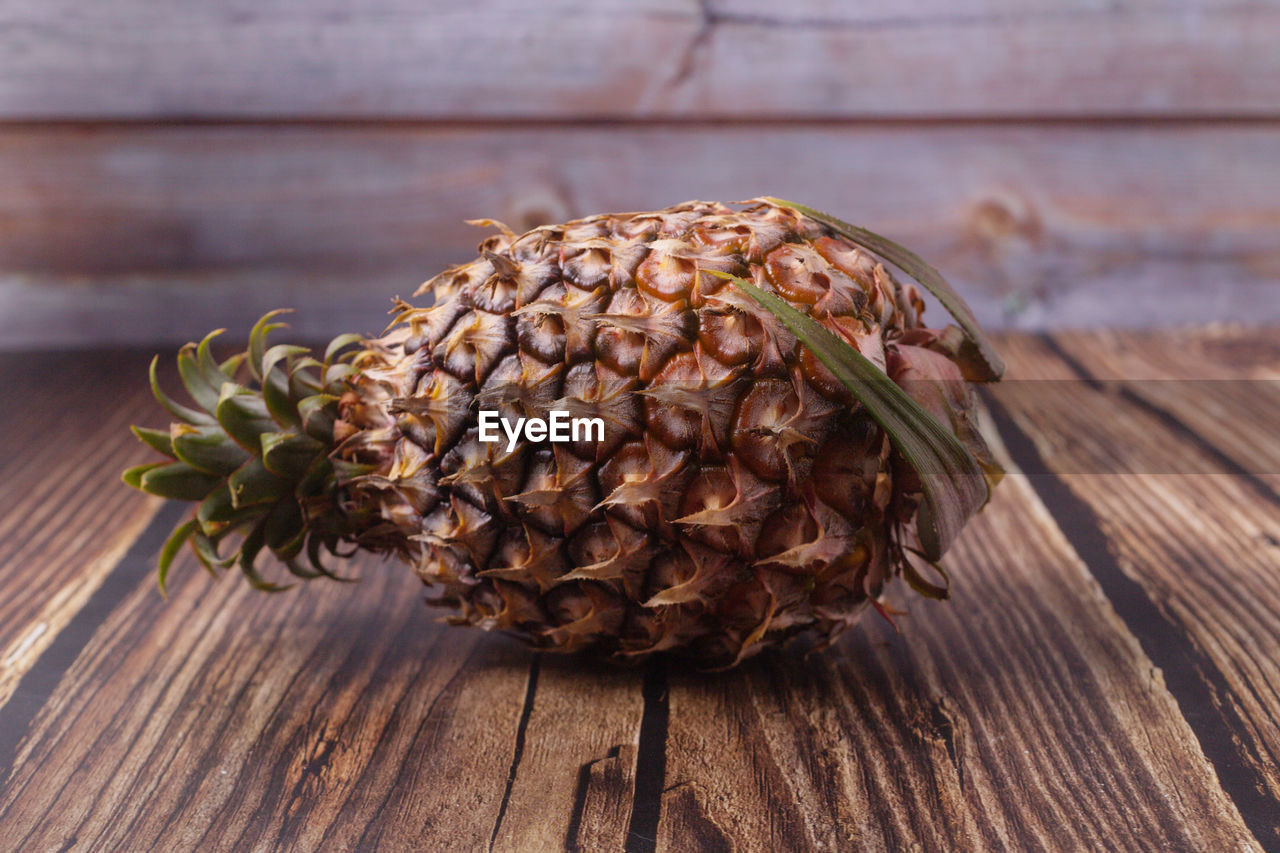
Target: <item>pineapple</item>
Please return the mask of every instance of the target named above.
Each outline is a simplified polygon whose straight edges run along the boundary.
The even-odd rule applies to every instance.
[[[893,243],[800,205],[762,197],[739,207],[695,201],[652,212],[596,216],[517,234],[494,220],[475,261],[440,272],[417,291],[431,303],[417,306],[397,300],[393,325],[380,338],[339,337],[319,359],[298,347],[265,343],[277,324],[269,314],[252,331],[248,351],[217,363],[207,339],[180,351],[177,364],[194,407],[170,399],[152,379],[157,398],[176,420],[168,432],[134,428],[137,436],[168,458],[126,471],[125,482],[155,495],[199,502],[193,517],[175,530],[160,555],[161,587],[177,551],[187,542],[210,570],[238,565],[253,586],[282,589],[258,571],[265,551],[297,577],[336,576],[329,558],[366,548],[412,565],[452,623],[509,631],[542,649],[587,650],[625,661],[668,650],[710,667],[727,667],[801,632],[829,644],[897,577],[938,598],[947,588],[924,577],[999,476],[975,427],[971,382],[997,379],[1002,367],[963,304],[933,270]],[[559,412],[594,427],[556,441],[493,440],[493,423],[530,424]],[[951,309],[963,328],[930,329],[916,285],[898,282],[869,249],[909,271]]]

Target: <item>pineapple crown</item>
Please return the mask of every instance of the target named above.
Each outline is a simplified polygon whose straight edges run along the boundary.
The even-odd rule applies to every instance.
[[[157,357],[150,365],[150,385],[159,404],[175,419],[167,431],[133,426],[134,435],[168,459],[127,469],[122,476],[125,484],[163,498],[199,502],[192,516],[174,529],[160,552],[158,578],[162,592],[173,559],[187,542],[199,560],[211,572],[237,564],[253,587],[274,592],[288,587],[265,580],[255,564],[266,550],[298,578],[336,577],[324,563],[324,555],[349,556],[342,546],[377,546],[362,539],[379,527],[375,509],[352,506],[341,500],[339,481],[362,472],[338,470],[352,464],[330,458],[339,398],[353,372],[359,335],[335,337],[319,360],[304,346],[278,345],[267,348],[266,336],[286,324],[271,322],[284,311],[274,311],[261,318],[251,331],[247,350],[218,363],[211,354],[211,342],[222,330],[210,333],[198,345],[189,343],[178,352],[177,367],[194,408],[175,401],[161,389],[157,376]],[[235,533],[243,536],[237,548],[224,555],[223,544]]]

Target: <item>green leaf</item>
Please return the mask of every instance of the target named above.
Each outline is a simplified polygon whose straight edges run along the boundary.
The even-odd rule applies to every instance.
[[[289,587],[271,583],[265,580],[258,571],[255,564],[258,555],[265,545],[265,530],[267,521],[265,517],[246,537],[241,546],[239,562],[241,570],[252,587],[258,590],[272,592],[282,591]]]
[[[254,457],[229,476],[228,484],[232,501],[236,509],[273,502],[290,494],[292,487],[291,481],[268,471],[260,458]]]
[[[275,366],[282,361],[288,362],[290,358],[307,354],[309,350],[305,347],[289,345],[277,345],[268,350],[263,358],[262,377],[262,396],[267,409],[279,426],[287,428],[296,427],[301,423],[290,394],[288,377],[274,372]]]
[[[214,360],[210,350],[211,341],[225,330],[219,329],[207,334],[197,346],[187,344],[179,352],[178,365],[185,387],[192,398],[203,408],[212,413],[215,409],[222,385],[229,379]]]
[[[150,494],[174,500],[197,501],[203,500],[220,483],[220,478],[216,477],[182,462],[172,462],[153,467],[141,474],[138,488]]]
[[[216,422],[212,414],[193,409],[178,403],[171,399],[159,386],[157,371],[159,356],[154,356],[150,365],[149,372],[150,384],[153,395],[163,408],[171,415],[180,421],[192,424],[212,424]]]
[[[172,446],[169,432],[135,426],[130,426],[131,431],[138,439],[153,449],[172,459],[177,459]]]
[[[976,359],[966,359],[966,363],[977,367],[977,375],[969,377],[976,381],[993,381],[1002,377],[1005,365],[982,330],[968,305],[939,272],[910,250],[884,237],[807,206],[773,197],[764,197],[767,202],[792,209],[831,228],[854,243],[873,252],[896,265],[929,291],[958,322],[975,351]]]
[[[225,482],[213,491],[198,505],[196,516],[201,532],[210,537],[218,537],[229,528],[245,522],[263,513],[262,509],[253,507],[237,508],[233,502],[229,486]]]
[[[175,527],[162,547],[158,561],[157,581],[162,595],[166,594],[166,582],[172,564],[179,550],[196,531],[199,523],[193,518]]]
[[[253,377],[260,382],[267,372],[264,366],[264,355],[267,336],[273,331],[283,328],[287,328],[287,324],[281,323],[270,324],[270,319],[285,313],[290,313],[292,309],[276,309],[262,316],[254,326],[250,333],[248,353],[248,364]]]
[[[918,535],[926,558],[936,561],[946,552],[967,520],[985,503],[989,492],[979,464],[960,441],[873,363],[847,343],[779,297],[758,288],[738,277],[712,270],[702,270],[732,282],[777,317],[831,371],[887,433],[896,448],[919,475],[925,496],[917,516]]]
[[[227,381],[222,387],[219,400],[214,409],[219,424],[240,447],[253,451],[260,446],[260,438],[263,433],[276,431],[277,425],[268,412],[261,398],[256,393]]]
[[[333,477],[333,465],[327,454],[322,454],[316,456],[303,476],[297,480],[294,494],[300,500],[324,493]]]
[[[289,394],[292,400],[300,400],[308,396],[323,392],[322,384],[311,370],[321,364],[309,355],[294,360],[290,365],[289,386]]]
[[[362,336],[358,334],[348,333],[334,338],[328,345],[324,354],[323,363],[326,367],[331,364],[336,354],[346,347],[362,343]]]
[[[359,578],[351,578],[337,575],[325,565],[321,557],[321,549],[324,543],[320,536],[310,535],[307,540],[306,549],[308,560],[313,568],[320,574],[326,577],[343,582],[354,582]]]
[[[904,580],[918,593],[928,598],[936,600],[947,600],[950,596],[950,579],[948,574],[942,566],[936,561],[930,560],[918,549],[907,547],[909,551],[927,562],[942,579],[944,583],[939,585],[926,580],[918,571],[909,559],[903,559],[901,563]]]
[[[332,392],[341,392],[343,382],[360,371],[355,365],[348,363],[331,364],[325,368],[324,379],[326,390]]]
[[[211,538],[197,530],[192,535],[190,541],[194,552],[201,564],[213,575],[217,576],[217,569],[223,569],[229,567],[235,560],[235,555],[223,559],[217,552],[216,545]]]
[[[168,463],[158,462],[153,462],[131,467],[125,470],[122,475],[122,481],[127,485],[133,488],[141,490],[142,486],[141,482],[144,475],[151,470],[161,467]]]
[[[206,335],[197,347],[196,354],[198,365],[201,373],[209,384],[216,389],[220,389],[222,384],[230,379],[221,367],[213,358],[210,347],[213,339],[221,334],[226,330],[218,329]]]
[[[305,521],[301,510],[297,502],[292,499],[278,502],[268,517],[264,529],[265,541],[276,557],[282,560],[290,560],[302,551],[306,533]]]
[[[239,368],[245,363],[246,357],[246,353],[235,353],[219,364],[219,369],[229,380],[234,381]]]
[[[338,396],[326,394],[316,394],[299,400],[297,408],[305,433],[321,442],[329,443],[332,439],[334,424],[336,419]]]
[[[178,459],[193,467],[210,474],[227,476],[246,463],[251,456],[248,452],[229,438],[218,425],[198,426],[176,424],[171,427],[170,437],[173,450]]]
[[[307,436],[294,433],[278,433],[264,433],[261,437],[262,458],[265,466],[268,470],[291,481],[296,481],[305,475],[318,455],[324,452],[325,444]]]
[[[347,483],[355,479],[372,473],[377,470],[377,466],[372,464],[352,462],[338,458],[334,458],[329,460],[337,482],[341,484]]]

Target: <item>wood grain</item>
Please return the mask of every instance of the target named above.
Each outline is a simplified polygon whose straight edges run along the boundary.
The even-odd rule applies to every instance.
[[[1089,385],[1039,339],[1007,334],[1000,347],[1013,368],[1010,388],[1056,378],[1055,393],[1031,407],[1019,393],[993,396],[1030,477],[1008,461],[1009,477],[948,557],[954,599],[944,605],[895,592],[898,632],[870,613],[834,649],[806,656],[804,646],[768,653],[729,674],[694,673],[669,664],[628,671],[530,652],[502,636],[442,627],[421,607],[421,584],[404,568],[361,557],[349,566],[364,578],[353,587],[320,582],[277,596],[254,593],[235,576],[213,581],[183,557],[166,602],[156,592],[150,566],[171,508],[98,581],[87,601],[50,628],[50,638],[0,712],[0,839],[20,849],[457,849],[461,850],[1092,849],[1251,850],[1280,846],[1270,827],[1280,795],[1275,768],[1280,648],[1275,560],[1280,510],[1238,477],[1123,473],[1171,454],[1208,453],[1202,444],[1102,386]],[[0,458],[0,482],[43,488],[31,470],[72,463],[38,455],[41,433],[76,438],[89,458],[60,472],[70,491],[120,464],[103,410],[132,420],[152,409],[127,389],[139,388],[139,353],[51,358],[0,356],[7,384],[27,405],[0,410],[0,427],[34,449],[29,458]],[[19,560],[0,552],[0,603],[23,594],[25,572],[52,566],[54,593],[80,583],[56,542]],[[1203,337],[1207,346],[1265,374],[1271,363],[1238,336]],[[88,542],[100,540],[116,523],[100,493],[75,515]],[[1084,509],[1055,500],[1049,481],[1076,496]],[[1169,336],[1165,362],[1174,366],[1185,337]],[[1081,541],[1081,524],[1090,523],[1098,541]],[[1102,464],[1122,473],[1075,473]]]
[[[1164,419],[1119,394],[1087,384],[1040,341],[1010,336],[1003,349],[1014,384],[991,392],[1033,442],[1046,474],[1057,478],[1081,503],[1086,516],[1075,520],[1078,527],[1099,529],[1106,539],[1099,561],[1114,561],[1116,589],[1108,591],[1125,616],[1125,597],[1136,591],[1144,597],[1133,605],[1144,618],[1127,620],[1154,659],[1180,662],[1175,672],[1165,668],[1174,690],[1202,718],[1198,724],[1219,754],[1220,772],[1234,790],[1261,841],[1273,847],[1280,843],[1280,823],[1274,803],[1280,798],[1280,578],[1280,502],[1246,478],[1215,473],[1175,473],[1189,463],[1205,471],[1221,465],[1200,439],[1169,428]],[[1253,422],[1254,440],[1259,445],[1275,441],[1271,422]],[[1037,384],[1033,380],[1054,380],[1052,393],[1019,393],[1017,387]],[[1072,351],[1090,349],[1091,337],[1083,334],[1074,337]],[[1182,341],[1170,334],[1165,348],[1169,355]]]
[[[432,624],[419,601],[420,585],[409,572],[365,560],[361,584],[263,598],[232,576],[214,585],[192,565],[184,565],[166,604],[148,579],[111,613],[34,722],[0,803],[0,835],[26,849],[57,848],[69,840],[100,849],[145,848],[161,837],[174,848],[217,847],[442,849],[447,846],[470,849],[487,845],[503,798],[506,774],[494,771],[509,764],[525,694],[529,657],[514,645]]]
[[[337,0],[309,3],[266,2],[249,6],[230,0],[161,6],[141,0],[112,0],[86,8],[72,0],[7,3],[1,8],[5,47],[0,53],[0,114],[8,118],[322,116],[537,118],[1002,116],[1015,115],[1275,115],[1280,104],[1280,60],[1273,48],[1280,14],[1271,4],[1200,0],[1173,5],[1145,0],[1083,7],[1056,0],[895,4],[887,0],[851,5],[805,0],[780,6],[758,0],[654,0],[530,5],[501,0],[463,6],[376,0],[354,10]]]
[[[660,207],[692,197],[734,200],[769,192],[831,209],[910,245],[949,274],[989,326],[1149,325],[1206,318],[1280,322],[1280,246],[1275,239],[1280,190],[1274,163],[1280,132],[1272,126],[780,126],[453,128],[265,125],[236,127],[105,127],[87,130],[23,128],[0,133],[0,344],[10,348],[189,339],[216,325],[245,329],[262,311],[288,304],[307,309],[293,318],[308,335],[382,328],[391,296],[407,294],[442,266],[469,258],[482,234],[462,220],[496,216],[519,228],[599,211]],[[1205,281],[1214,281],[1214,299],[1205,300]],[[1110,298],[1124,292],[1122,311]]]
[[[0,705],[7,701],[19,682],[60,631],[87,601],[159,507],[159,502],[133,492],[119,483],[120,471],[147,458],[148,453],[126,429],[146,398],[145,362],[139,353],[129,353],[93,359],[64,354],[36,359],[0,356],[0,383],[6,402],[0,409],[0,432],[15,450],[0,457],[0,567],[4,566],[0,610]],[[157,418],[143,414],[139,422],[154,423]]]
[[[675,677],[671,685],[671,734],[662,825],[663,849],[1138,849],[1252,849],[1253,843],[1154,668],[1124,627],[1021,475],[1013,468],[989,507],[972,523],[948,558],[954,599],[942,605],[911,598],[898,635],[872,614],[831,652],[806,658],[776,657],[718,678]]]
[[[1180,330],[1161,334],[1117,330],[1090,335],[1085,346],[1079,348],[1071,335],[1061,335],[1048,339],[1058,355],[1072,361],[1081,372],[1112,388],[1119,382],[1119,392],[1138,405],[1181,426],[1223,458],[1225,469],[1265,482],[1272,491],[1280,496],[1280,441],[1275,438],[1274,425],[1280,422],[1280,336],[1272,329],[1217,328]]]

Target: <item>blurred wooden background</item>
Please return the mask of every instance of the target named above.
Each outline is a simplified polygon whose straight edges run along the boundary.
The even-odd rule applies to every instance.
[[[217,324],[242,329],[267,307],[297,305],[294,326],[305,335],[381,328],[390,296],[405,294],[444,264],[467,259],[480,235],[461,220],[492,215],[518,227],[593,212],[655,207],[695,197],[731,200],[767,193],[804,200],[911,244],[951,275],[987,324],[1018,327],[1143,326],[1215,320],[1280,322],[1280,3],[1198,0],[932,0],[841,3],[816,0],[599,0],[595,2],[262,0],[0,0],[0,348],[181,341]]]

